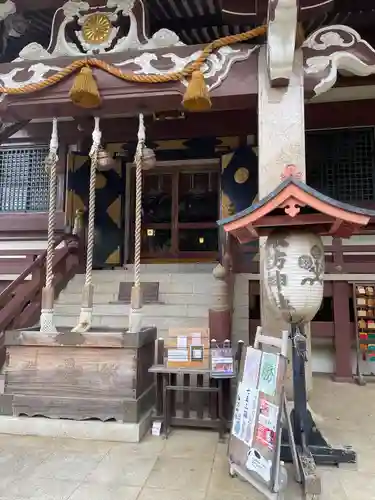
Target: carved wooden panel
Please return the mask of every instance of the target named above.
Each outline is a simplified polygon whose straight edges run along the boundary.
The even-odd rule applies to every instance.
[[[9,347],[9,363],[6,371],[7,375],[6,393],[16,395],[32,395],[83,398],[115,398],[134,397],[136,370],[135,349],[102,349],[90,348],[44,347]]]

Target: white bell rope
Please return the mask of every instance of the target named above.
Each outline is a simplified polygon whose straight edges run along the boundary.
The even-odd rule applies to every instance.
[[[89,196],[88,228],[87,243],[86,269],[85,282],[82,297],[82,302],[80,315],[78,325],[72,329],[73,332],[83,333],[89,331],[92,325],[93,301],[92,271],[93,265],[94,242],[95,232],[95,199],[96,173],[98,161],[98,154],[100,147],[101,140],[100,121],[100,117],[95,117],[95,126],[92,135],[93,143],[89,155],[91,159],[90,173]]]
[[[138,142],[135,155],[136,173],[136,191],[135,214],[135,243],[134,266],[134,284],[131,297],[131,306],[129,320],[129,332],[136,333],[141,329],[142,323],[142,313],[141,315],[142,301],[140,284],[141,258],[141,240],[142,218],[142,166],[145,143],[145,132],[144,117],[142,113],[139,116]]]
[[[45,285],[42,292],[42,306],[40,318],[40,332],[58,333],[54,323],[54,290],[53,281],[54,277],[53,268],[53,263],[55,252],[55,234],[56,212],[57,186],[58,138],[57,119],[53,117],[52,130],[49,151],[46,161],[46,168],[49,175],[49,204],[48,219],[47,242],[46,271]]]

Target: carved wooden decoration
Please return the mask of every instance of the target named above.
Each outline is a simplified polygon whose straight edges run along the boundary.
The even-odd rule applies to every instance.
[[[267,58],[269,75],[272,86],[287,86],[293,70],[293,66],[295,49],[297,28],[298,0],[269,0],[268,9],[268,23]]]
[[[312,33],[305,41],[302,46],[304,58],[305,84],[305,88],[311,89],[314,95],[322,94],[332,88],[335,84],[340,71],[354,75],[361,76],[367,76],[375,73],[375,48],[365,41],[361,37],[354,29],[344,25],[334,25],[321,28]]]
[[[143,0],[102,0],[102,5],[97,7],[91,7],[89,2],[68,0],[56,12],[53,21],[49,46],[46,50],[39,43],[33,42],[22,49],[19,55],[19,60],[30,60],[34,61],[54,58],[64,56],[80,56],[84,55],[93,56],[100,54],[116,54],[130,49],[141,50],[184,45],[175,33],[167,29],[161,29],[148,38],[146,31],[146,10]],[[126,17],[129,22],[130,27],[126,31]]]

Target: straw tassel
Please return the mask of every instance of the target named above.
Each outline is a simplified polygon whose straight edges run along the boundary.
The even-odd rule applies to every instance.
[[[209,110],[211,107],[211,102],[208,88],[205,81],[203,73],[199,70],[197,70],[192,73],[191,79],[189,83],[182,101],[183,105],[187,111],[196,112]]]
[[[74,82],[69,94],[71,99],[74,104],[83,108],[89,109],[98,108],[101,104],[101,99],[99,91],[96,80],[90,67],[88,66],[84,66],[75,78]]]

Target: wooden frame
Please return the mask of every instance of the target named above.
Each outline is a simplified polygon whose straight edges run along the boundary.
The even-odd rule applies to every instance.
[[[167,161],[157,162],[155,169],[151,170],[149,175],[162,174],[172,175],[172,206],[171,223],[142,223],[142,229],[163,229],[171,231],[171,248],[169,252],[152,253],[142,253],[142,261],[150,261],[161,260],[165,261],[186,260],[192,259],[197,260],[216,260],[219,255],[219,248],[217,252],[191,252],[179,251],[179,243],[178,238],[180,229],[217,229],[216,221],[210,222],[185,223],[178,221],[179,181],[179,174],[186,172],[190,173],[209,172],[213,172],[217,173],[220,179],[220,164],[219,159],[204,159],[200,160],[191,160]],[[127,173],[129,172],[130,181],[127,186],[126,200],[130,200],[130,204],[128,214],[130,221],[125,223],[125,238],[129,248],[129,243],[133,240],[134,226],[134,213],[135,185],[133,172],[134,164],[127,164]],[[220,200],[218,200],[218,217],[220,208]],[[144,176],[149,173],[145,171]],[[220,180],[218,188],[220,191]]]

